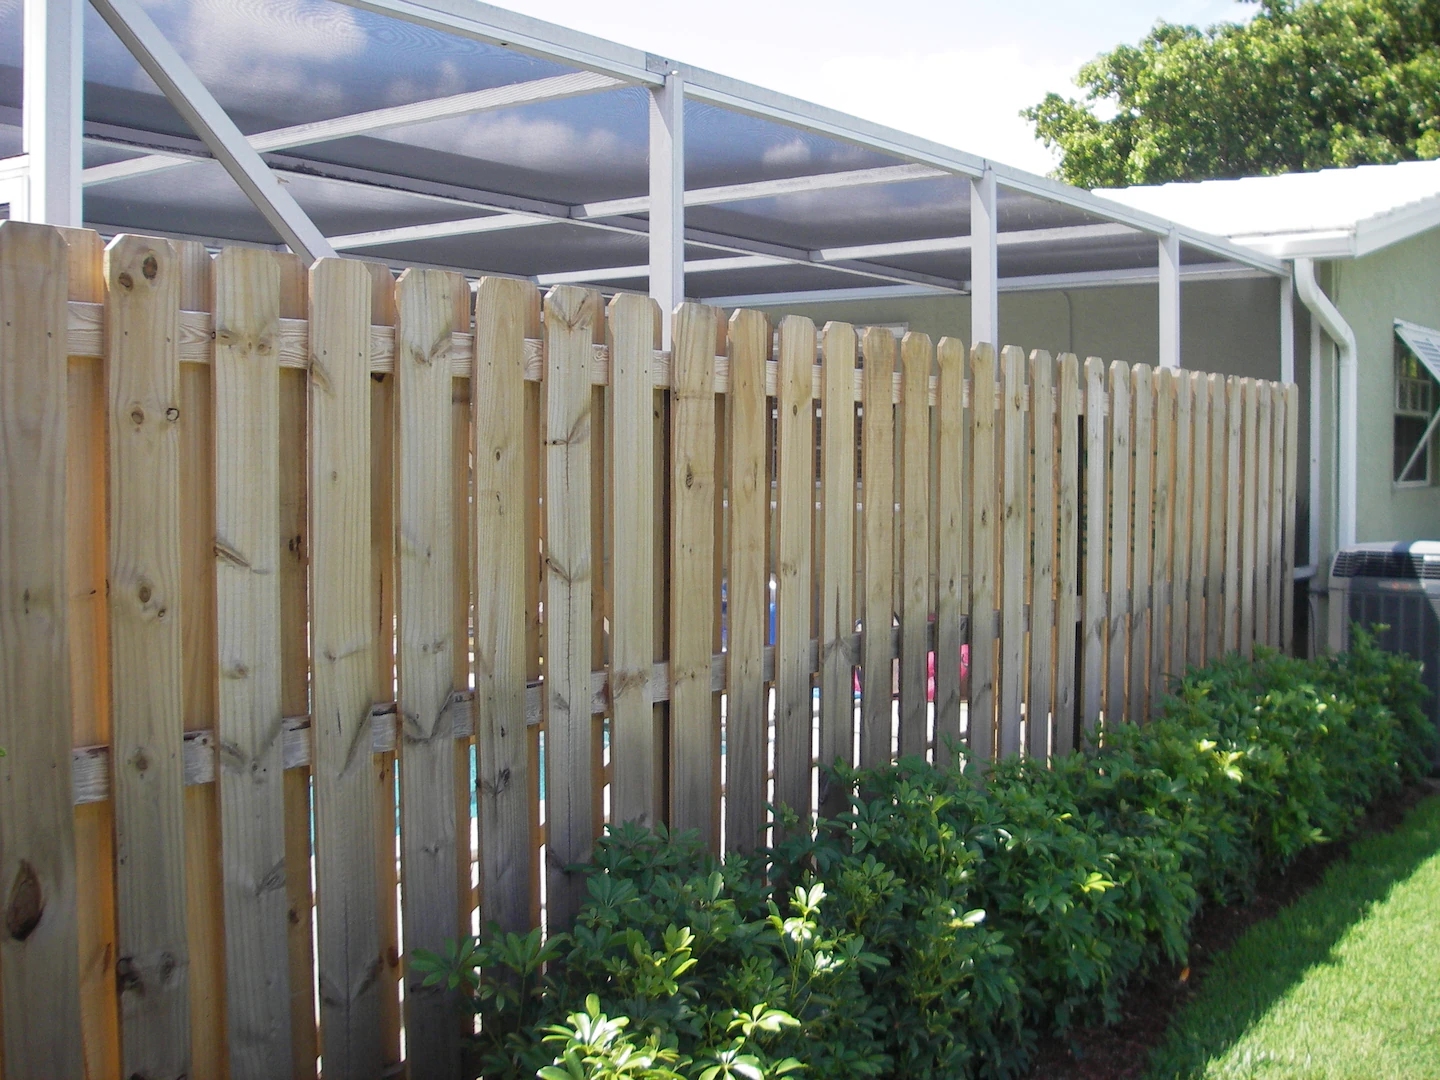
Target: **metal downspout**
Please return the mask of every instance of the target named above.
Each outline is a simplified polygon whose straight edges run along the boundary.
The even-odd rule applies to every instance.
[[[1294,281],[1302,301],[1330,338],[1336,343],[1339,352],[1337,390],[1339,413],[1337,440],[1337,547],[1352,545],[1356,538],[1358,427],[1358,389],[1357,346],[1354,332],[1331,301],[1320,288],[1316,280],[1313,259],[1297,257],[1294,261]],[[1311,506],[1312,531],[1316,508]],[[1319,393],[1319,387],[1314,386],[1311,394]]]

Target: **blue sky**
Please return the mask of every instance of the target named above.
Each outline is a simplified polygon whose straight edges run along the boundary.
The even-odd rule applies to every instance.
[[[1080,64],[1120,42],[1137,40],[1158,20],[1202,25],[1249,18],[1255,6],[1227,0],[1012,0],[1008,2],[964,0],[834,0],[823,5],[782,0],[604,0],[505,0],[501,6],[799,96],[1033,171],[1049,172],[1055,162],[1016,113],[1051,90],[1074,94],[1072,78]]]

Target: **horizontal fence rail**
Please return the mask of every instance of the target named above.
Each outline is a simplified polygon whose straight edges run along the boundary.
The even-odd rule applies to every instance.
[[[463,1031],[448,1000],[406,976],[404,953],[484,928],[561,930],[579,909],[584,883],[573,871],[605,824],[629,820],[696,830],[712,851],[752,849],[774,840],[773,806],[795,810],[801,825],[847,804],[821,765],[877,765],[903,754],[972,762],[1069,752],[1105,719],[1147,720],[1172,676],[1219,653],[1291,646],[1298,404],[1295,386],[907,334],[684,303],[674,314],[674,348],[660,350],[660,310],[646,298],[516,281],[330,261],[124,235],[105,248],[95,233],[0,223],[0,695],[0,903],[0,1077],[318,1076],[327,1078],[460,1075]]]

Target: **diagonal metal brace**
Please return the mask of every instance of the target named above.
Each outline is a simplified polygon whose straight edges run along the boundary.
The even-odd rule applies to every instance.
[[[274,176],[240,130],[180,56],[136,0],[91,0],[92,4],[205,145],[290,248],[310,261],[336,254],[326,238]]]

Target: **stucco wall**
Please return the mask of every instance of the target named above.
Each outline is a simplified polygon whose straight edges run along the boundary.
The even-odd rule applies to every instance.
[[[1393,484],[1393,409],[1394,405],[1393,320],[1397,317],[1440,329],[1440,229],[1354,261],[1332,264],[1332,296],[1356,335],[1358,350],[1358,384],[1357,537],[1358,541],[1440,539],[1440,487],[1434,483],[1439,471],[1432,446],[1431,486],[1401,488]],[[1334,397],[1329,398],[1325,425],[1334,424]]]

